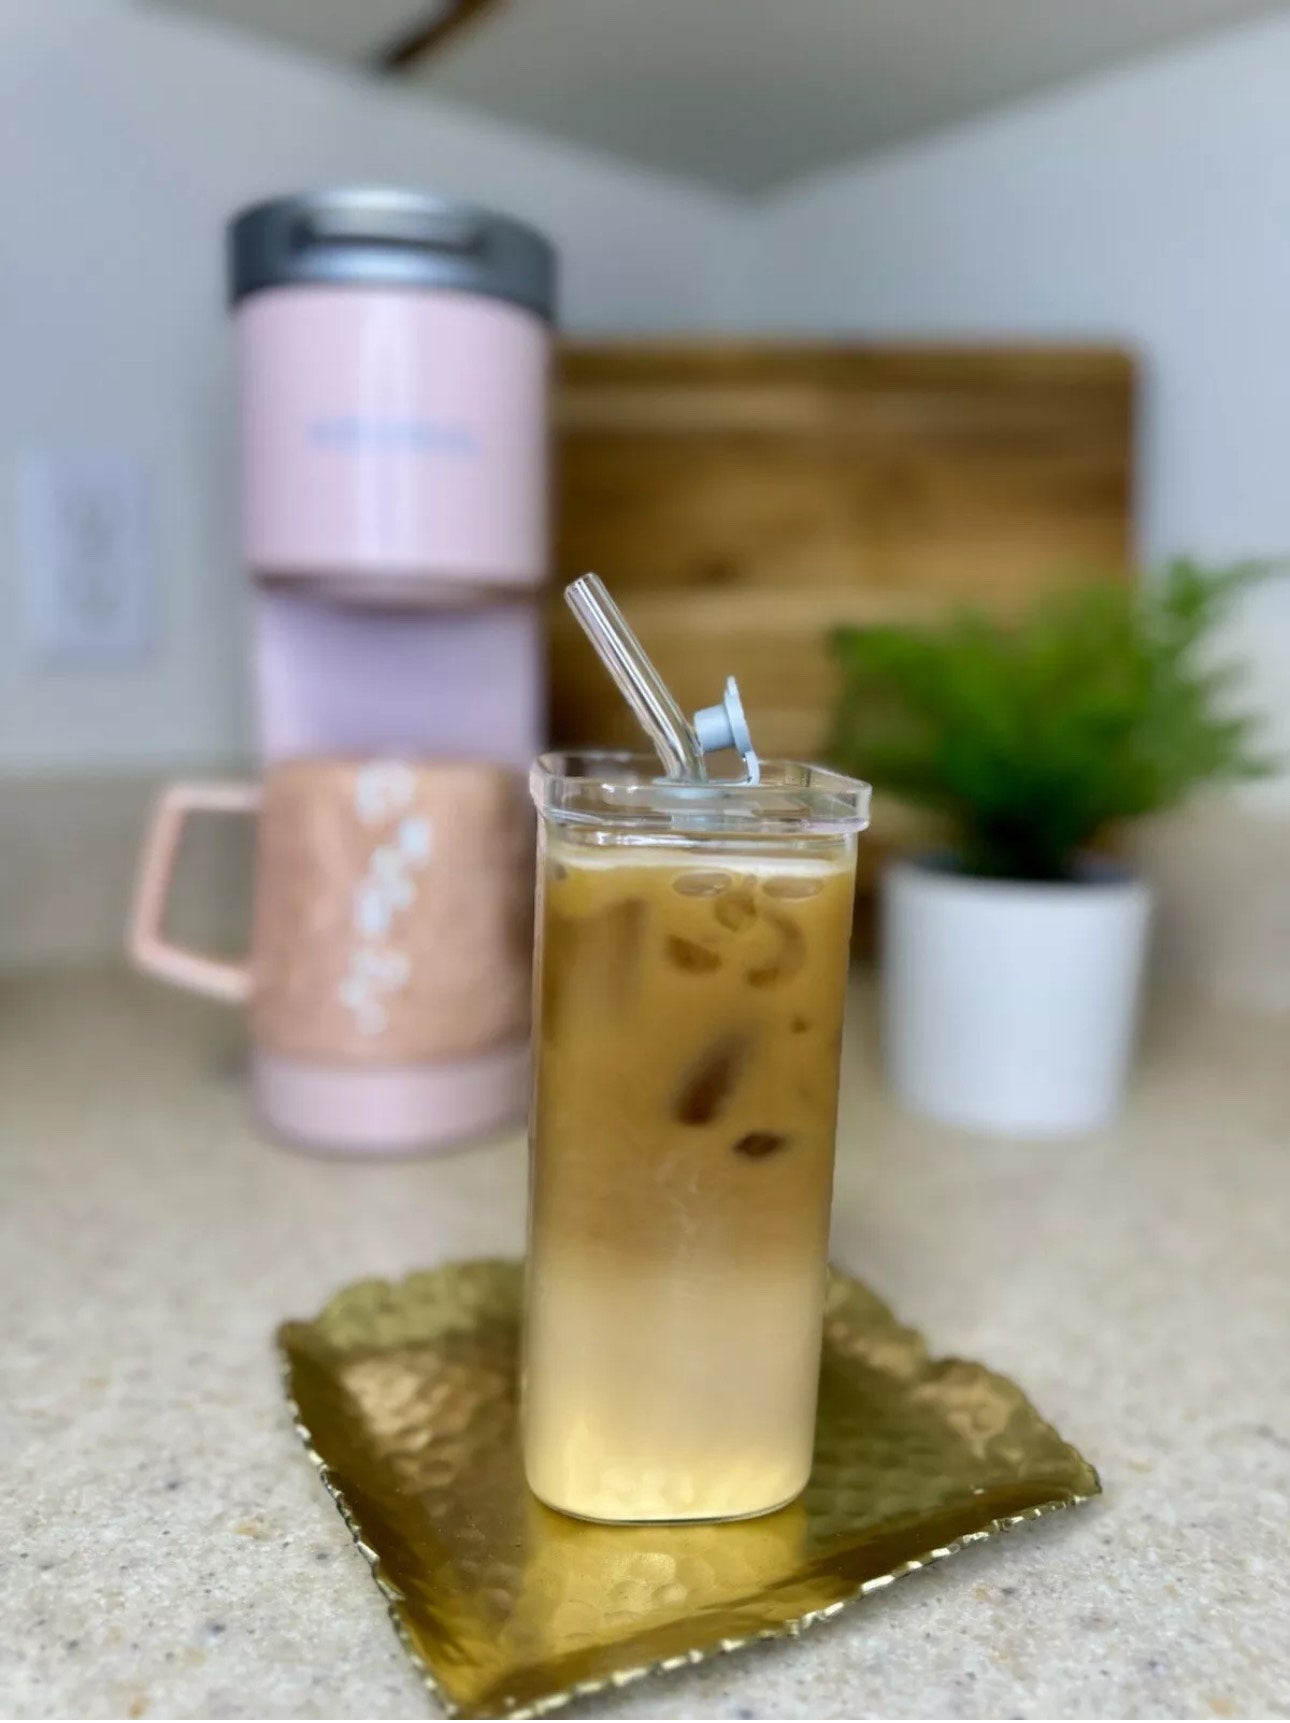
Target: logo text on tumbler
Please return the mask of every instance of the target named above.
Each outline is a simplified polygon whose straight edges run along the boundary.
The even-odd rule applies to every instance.
[[[472,459],[479,453],[474,432],[467,424],[414,418],[340,414],[313,418],[307,424],[307,441],[315,448],[334,452],[373,451],[399,451],[458,459]]]

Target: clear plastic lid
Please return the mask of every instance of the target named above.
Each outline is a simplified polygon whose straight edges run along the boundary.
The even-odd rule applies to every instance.
[[[698,834],[732,836],[826,836],[860,832],[868,826],[871,786],[826,768],[794,762],[762,761],[759,783],[712,780],[693,782],[658,777],[658,761],[653,755],[602,751],[598,752],[553,752],[538,757],[529,776],[533,799],[542,816],[558,825],[691,839]]]

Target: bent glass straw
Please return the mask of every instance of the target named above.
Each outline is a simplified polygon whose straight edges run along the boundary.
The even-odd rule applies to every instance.
[[[657,751],[668,779],[705,781],[707,777],[703,751],[697,735],[598,575],[589,572],[565,588],[566,601]]]

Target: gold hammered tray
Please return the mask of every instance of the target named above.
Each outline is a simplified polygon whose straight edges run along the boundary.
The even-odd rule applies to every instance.
[[[315,1321],[285,1323],[278,1336],[299,1431],[387,1599],[396,1628],[436,1696],[453,1716],[513,1718],[550,1712],[575,1696],[800,1628],[964,1544],[1098,1493],[1097,1473],[1039,1417],[1016,1385],[976,1363],[929,1357],[925,1344],[860,1283],[835,1272],[829,1295],[814,1470],[804,1497],[773,1515],[733,1524],[612,1527],[575,1521],[542,1507],[524,1487],[518,1453],[516,1368],[521,1269],[511,1262],[472,1262],[414,1275],[401,1283],[364,1282],[339,1293]]]

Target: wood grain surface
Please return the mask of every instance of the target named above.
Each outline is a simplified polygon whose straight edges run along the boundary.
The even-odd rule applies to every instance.
[[[568,344],[558,361],[555,579],[551,617],[554,735],[561,742],[634,741],[634,724],[559,600],[564,582],[591,568],[605,578],[686,709],[718,699],[726,674],[737,674],[762,752],[810,758],[821,752],[835,685],[826,639],[834,625],[936,616],[963,602],[1012,611],[1053,585],[1128,565],[1131,543],[1133,366],[1127,354],[1107,348],[878,347],[873,346]]]
[[[564,583],[590,568],[605,578],[687,712],[719,699],[727,674],[737,675],[757,745],[766,757],[822,758],[837,684],[827,638],[835,626],[936,618],[965,603],[1007,615],[1061,584],[1129,569],[1132,552],[1134,366],[1126,352],[1105,347],[736,345],[567,344],[557,368],[556,547],[550,613],[553,735],[561,743],[640,745],[637,726],[560,599]],[[884,853],[937,840],[927,819],[878,796],[870,835],[861,850],[857,943],[872,946],[874,884]]]

